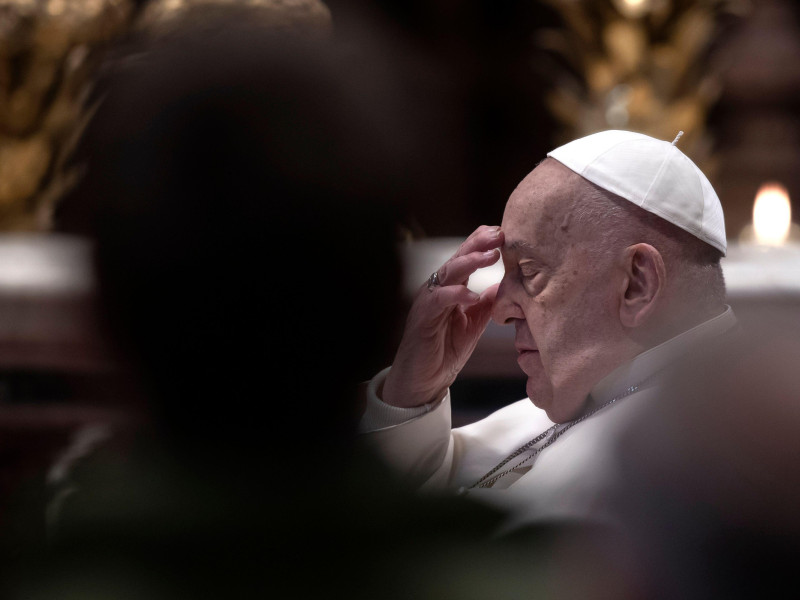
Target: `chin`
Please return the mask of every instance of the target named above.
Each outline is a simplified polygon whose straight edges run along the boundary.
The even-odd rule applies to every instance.
[[[570,410],[564,411],[562,406],[552,406],[548,409],[544,409],[547,415],[548,419],[555,423],[565,423],[570,421],[577,417],[580,413],[579,411]]]
[[[535,380],[529,377],[526,384],[526,393],[533,404],[538,408],[544,410],[550,417],[550,411],[553,405],[553,392],[551,386]]]
[[[586,403],[585,396],[583,397],[572,395],[560,395],[558,398],[553,389],[549,384],[545,385],[538,381],[533,381],[529,378],[526,387],[526,391],[532,403],[538,408],[544,410],[550,420],[555,423],[563,423],[575,419],[583,412]]]

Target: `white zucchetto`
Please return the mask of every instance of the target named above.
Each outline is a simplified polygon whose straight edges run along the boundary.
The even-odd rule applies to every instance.
[[[593,134],[568,143],[547,154],[591,182],[680,227],[726,254],[727,248],[723,211],[719,199],[710,182],[695,164],[672,143],[656,139],[646,135],[629,131],[609,130]]]

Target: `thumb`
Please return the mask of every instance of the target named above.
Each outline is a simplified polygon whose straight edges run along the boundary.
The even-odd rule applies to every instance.
[[[477,301],[467,309],[466,313],[476,328],[478,328],[482,331],[488,323],[499,287],[499,283],[489,287],[481,293]]]

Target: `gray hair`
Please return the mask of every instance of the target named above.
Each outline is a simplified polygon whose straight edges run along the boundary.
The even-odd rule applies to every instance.
[[[679,296],[703,311],[716,311],[725,303],[726,293],[724,278],[720,262],[722,252],[677,226],[619,196],[584,179],[586,191],[575,204],[573,215],[577,223],[598,232],[598,251],[609,255],[637,243],[646,243],[656,248],[663,257],[670,281]]]

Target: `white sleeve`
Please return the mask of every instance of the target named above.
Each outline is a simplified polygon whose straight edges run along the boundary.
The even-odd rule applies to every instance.
[[[383,402],[378,395],[378,391],[383,384],[391,368],[387,367],[376,375],[368,384],[366,390],[366,409],[359,422],[359,432],[366,433],[399,425],[416,418],[436,408],[443,400],[435,401],[418,407],[402,408],[389,405]]]
[[[413,484],[438,487],[447,483],[453,456],[453,442],[451,436],[451,416],[449,391],[442,400],[415,408],[399,408],[385,404],[376,394],[390,369],[385,369],[369,382],[367,389],[366,408],[359,425],[362,439],[367,447],[372,450]]]
[[[388,371],[384,370],[367,385],[366,411],[360,425],[362,441],[410,484],[426,491],[434,491],[471,484],[515,449],[552,425],[545,412],[537,408],[526,398],[492,413],[485,419],[451,431],[451,408],[449,390],[442,400],[423,407],[405,409],[388,406],[379,399],[377,392]]]

